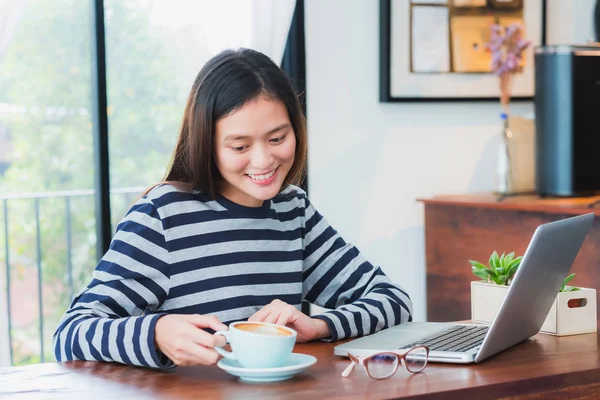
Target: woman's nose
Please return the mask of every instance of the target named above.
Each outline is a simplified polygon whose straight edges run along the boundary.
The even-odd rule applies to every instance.
[[[272,164],[273,158],[271,153],[269,149],[265,146],[255,146],[252,152],[251,164],[255,169],[261,170],[269,168]]]

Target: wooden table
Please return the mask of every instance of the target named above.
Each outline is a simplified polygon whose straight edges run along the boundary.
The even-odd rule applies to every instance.
[[[477,260],[486,264],[490,254],[495,250],[508,253],[514,251],[519,255],[523,255],[532,236],[538,225],[575,215],[593,212],[600,217],[600,197],[591,197],[556,199],[543,199],[536,196],[519,196],[500,199],[492,194],[475,194],[471,195],[448,195],[419,200],[425,204],[425,232],[427,291],[427,317],[429,321],[451,321],[471,319],[470,282],[478,279],[472,273],[468,260]],[[571,284],[578,286],[600,289],[600,218],[596,218],[571,269],[577,275]],[[600,292],[596,302],[600,311]]]
[[[298,344],[294,351],[316,355],[318,362],[306,371],[288,381],[265,384],[250,384],[241,382],[215,366],[182,368],[169,372],[162,372],[110,363],[80,361],[61,363],[50,363],[0,369],[0,398],[21,399],[95,399],[112,400],[141,399],[298,399],[309,400],[332,399],[387,399],[398,398],[437,399],[475,399],[508,398],[529,399],[600,398],[600,368],[599,335],[588,334],[559,338],[542,334],[538,335],[479,364],[468,365],[430,364],[424,372],[412,375],[403,370],[387,380],[376,381],[369,378],[363,369],[357,369],[347,379],[339,376],[348,363],[346,359],[333,356],[333,344],[323,343]]]

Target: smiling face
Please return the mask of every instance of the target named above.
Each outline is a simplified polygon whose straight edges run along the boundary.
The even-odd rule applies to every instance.
[[[276,196],[281,189],[283,183],[294,162],[296,143],[295,134],[286,107],[280,102],[260,96],[222,119],[216,123],[215,142],[215,151],[216,165],[223,179],[218,188],[218,193],[237,204],[251,207],[260,207],[263,202]]]

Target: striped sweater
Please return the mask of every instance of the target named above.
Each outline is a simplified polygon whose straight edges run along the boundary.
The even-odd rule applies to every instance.
[[[158,368],[169,368],[174,364],[155,347],[154,334],[157,318],[168,313],[214,315],[225,324],[246,319],[276,298],[299,308],[305,300],[329,310],[314,317],[326,322],[332,334],[330,341],[373,333],[387,327],[411,320],[412,304],[406,292],[388,279],[381,269],[366,261],[355,247],[345,242],[315,209],[301,189],[291,186],[259,208],[244,207],[219,196],[215,201],[205,194],[180,192],[171,185],[160,185],[138,200],[119,224],[109,249],[95,269],[91,283],[77,295],[61,320],[52,340],[57,361],[76,360],[114,361],[127,364]]]

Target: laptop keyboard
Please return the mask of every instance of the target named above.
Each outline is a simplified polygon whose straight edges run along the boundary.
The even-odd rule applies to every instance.
[[[431,351],[463,352],[477,347],[481,345],[489,328],[488,326],[465,326],[457,325],[450,328],[426,337],[417,342],[401,347],[408,348],[419,345],[425,345],[429,347]]]

